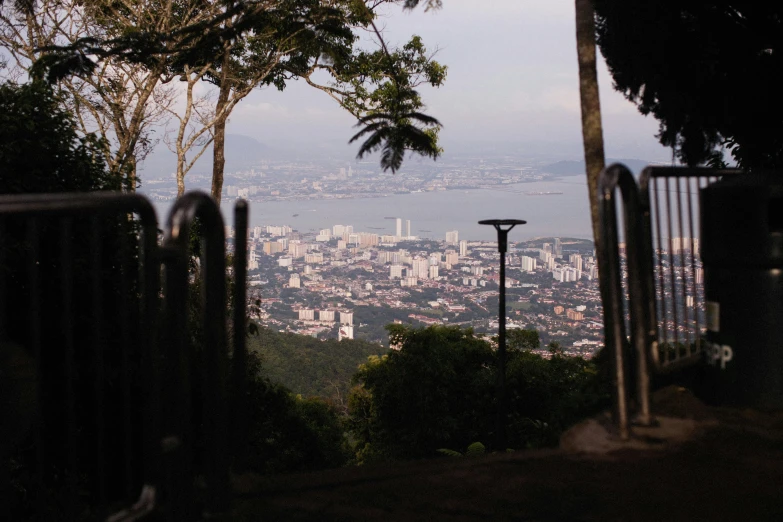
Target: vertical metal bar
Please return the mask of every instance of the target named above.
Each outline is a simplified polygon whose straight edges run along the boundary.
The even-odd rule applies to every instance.
[[[652,178],[654,185],[655,216],[657,243],[657,255],[658,283],[659,301],[661,305],[661,313],[662,325],[659,325],[659,352],[663,349],[663,356],[662,361],[664,365],[668,361],[668,351],[666,348],[668,341],[668,322],[665,289],[665,279],[663,265],[663,251],[661,228],[661,217],[659,199],[659,190],[657,178]]]
[[[619,437],[623,440],[629,439],[629,415],[624,353],[626,338],[624,330],[624,320],[622,310],[622,286],[620,278],[619,248],[617,242],[617,224],[615,195],[616,179],[611,178],[611,171],[604,170],[599,178],[600,218],[602,229],[602,239],[598,250],[600,270],[604,272],[599,280],[604,310],[605,343],[611,354],[614,374],[614,420],[617,426]]]
[[[499,291],[499,307],[498,358],[499,362],[498,375],[498,411],[496,423],[496,435],[497,451],[504,451],[507,446],[506,437],[506,345],[505,337],[506,323],[505,271],[505,259],[507,248],[507,232],[496,225],[498,236],[500,256]]]
[[[127,214],[122,214],[119,218],[117,239],[118,243],[116,265],[119,270],[119,292],[117,299],[121,356],[121,378],[123,409],[124,485],[124,491],[127,498],[132,498],[134,490],[133,473],[134,456],[133,445],[132,395],[131,390],[132,381],[130,357],[130,332],[128,315],[130,311],[129,300],[130,291],[128,277],[129,268],[128,241],[130,234]]]
[[[75,409],[75,377],[76,367],[75,362],[74,329],[75,313],[73,303],[73,280],[72,239],[73,217],[65,217],[60,222],[60,280],[62,300],[62,310],[61,314],[63,334],[64,353],[65,387],[64,393],[66,405],[65,410],[67,427],[66,438],[67,467],[68,499],[68,517],[75,516],[76,482],[77,471],[76,466],[76,447],[77,443]]]
[[[226,299],[225,284],[225,231],[219,210],[215,207],[213,216],[202,216],[203,231],[202,242],[202,293],[204,331],[205,381],[204,419],[209,450],[207,481],[212,492],[209,504],[219,511],[226,509],[229,504],[227,442],[225,428],[225,372],[226,366],[225,321],[214,319],[225,316]]]
[[[193,497],[192,492],[193,486],[192,482],[191,403],[190,366],[187,337],[187,316],[184,312],[187,308],[188,277],[187,268],[187,251],[172,250],[166,252],[164,305],[167,328],[165,363],[162,374],[166,376],[163,386],[163,394],[165,398],[165,408],[162,418],[164,422],[162,441],[165,479],[172,510],[176,515],[175,520],[187,520],[191,512]]]
[[[648,297],[645,290],[646,280],[645,267],[646,249],[643,244],[645,227],[640,202],[640,196],[632,174],[626,168],[616,167],[619,185],[622,192],[623,200],[625,234],[627,249],[627,257],[630,329],[632,342],[636,358],[636,393],[638,408],[636,423],[647,426],[652,423],[650,389],[650,377],[648,369],[647,332],[646,310]]]
[[[28,271],[29,291],[29,311],[28,318],[29,336],[38,378],[36,380],[37,394],[39,398],[38,419],[35,423],[34,434],[36,450],[36,458],[37,474],[39,478],[43,477],[44,452],[42,431],[44,427],[45,420],[42,414],[43,405],[46,401],[42,384],[43,366],[41,349],[42,345],[40,323],[42,315],[41,307],[40,259],[39,252],[38,219],[34,216],[27,221],[26,241],[29,249]]]
[[[689,231],[691,239],[690,252],[691,288],[692,292],[694,324],[695,328],[694,335],[697,350],[701,349],[699,343],[701,332],[698,310],[698,297],[696,281],[696,272],[695,259],[698,254],[696,247],[696,231],[694,230],[693,207],[693,197],[691,187],[692,181],[698,182],[698,177],[693,180],[687,179],[688,214],[689,218]],[[688,355],[691,354],[689,349]]]
[[[686,351],[687,356],[691,355],[690,338],[690,331],[689,316],[686,304],[687,298],[686,268],[683,242],[684,238],[681,189],[680,178],[676,177],[677,188],[676,192],[677,202],[678,224],[680,239],[680,268],[682,276],[681,294],[683,309],[683,324],[685,329]],[[676,352],[679,357],[680,352],[679,347]],[[676,297],[675,299],[675,307],[676,305]]]
[[[675,355],[678,348],[679,341],[678,330],[678,318],[676,300],[675,273],[675,266],[673,254],[673,235],[671,203],[669,179],[668,176],[665,180],[666,208],[668,235],[668,251],[670,275],[670,287],[672,299],[672,309],[673,315],[672,319],[674,347]]]
[[[143,453],[144,457],[143,479],[146,484],[159,484],[161,478],[160,471],[160,441],[162,437],[161,414],[161,389],[160,354],[157,348],[159,331],[158,324],[162,319],[159,306],[161,261],[157,253],[157,220],[153,209],[147,208],[148,212],[140,213],[139,218],[142,235],[139,242],[139,284],[140,288],[139,317],[140,342],[142,353],[142,364],[144,371],[145,406],[144,420],[142,424],[144,447]]]
[[[95,365],[94,397],[95,403],[95,414],[94,418],[96,431],[95,448],[95,464],[98,495],[100,505],[104,506],[106,502],[105,446],[104,389],[105,384],[104,375],[104,358],[102,336],[103,327],[102,298],[101,286],[102,276],[101,249],[99,215],[93,214],[90,220],[90,267],[92,322],[92,347],[94,355]]]
[[[246,324],[246,306],[247,302],[246,289],[247,267],[247,242],[249,213],[247,201],[240,200],[235,204],[234,219],[236,232],[233,265],[234,281],[233,342],[232,377],[232,394],[231,403],[234,458],[234,465],[238,470],[243,465],[247,440],[247,377]]]
[[[3,240],[5,236],[5,220],[0,218],[0,340],[6,339],[7,335],[6,324],[7,320],[6,315],[7,298],[6,283],[7,270],[5,266],[5,248]]]

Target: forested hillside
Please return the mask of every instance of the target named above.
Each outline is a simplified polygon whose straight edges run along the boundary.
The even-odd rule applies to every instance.
[[[332,339],[324,341],[308,336],[279,332],[261,327],[258,334],[249,337],[248,348],[261,356],[263,376],[290,389],[293,393],[305,396],[319,396],[333,401],[338,405],[343,406],[347,397],[352,376],[356,373],[358,366],[366,362],[369,356],[385,354],[388,350],[379,344],[358,340],[345,340],[339,341]]]

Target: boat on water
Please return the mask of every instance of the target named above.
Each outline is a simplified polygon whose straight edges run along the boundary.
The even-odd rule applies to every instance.
[[[293,217],[297,217],[300,215],[298,214],[293,214],[292,218]]]

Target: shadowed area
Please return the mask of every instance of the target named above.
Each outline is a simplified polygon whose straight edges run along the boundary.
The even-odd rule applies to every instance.
[[[693,420],[696,428],[688,440],[680,444],[667,443],[666,438],[647,437],[647,450],[620,449],[603,455],[551,450],[520,452],[473,458],[452,458],[271,477],[236,476],[235,487],[242,492],[231,519],[236,520],[651,520],[783,520],[783,414],[706,407],[681,389],[679,394],[668,390],[656,396],[657,414]]]

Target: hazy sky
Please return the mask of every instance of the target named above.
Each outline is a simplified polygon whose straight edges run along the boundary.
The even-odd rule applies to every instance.
[[[581,155],[581,135],[573,0],[443,0],[443,10],[426,13],[421,9],[411,12],[396,10],[384,18],[386,40],[392,44],[404,44],[412,34],[420,35],[429,49],[439,48],[437,59],[449,67],[447,80],[440,89],[421,89],[429,112],[443,122],[442,138],[447,154],[465,144],[481,142],[500,142],[523,153],[549,152],[578,160]],[[230,119],[229,132],[249,135],[273,146],[287,146],[298,140],[309,146],[328,144],[346,147],[346,152],[354,151],[356,146],[346,144],[353,131],[354,120],[326,95],[301,83],[290,85],[282,94],[271,88],[253,93],[238,106]],[[606,67],[601,61],[599,71],[606,151],[608,156],[667,161],[672,153],[656,143],[657,121],[639,114],[635,107],[614,90]]]

